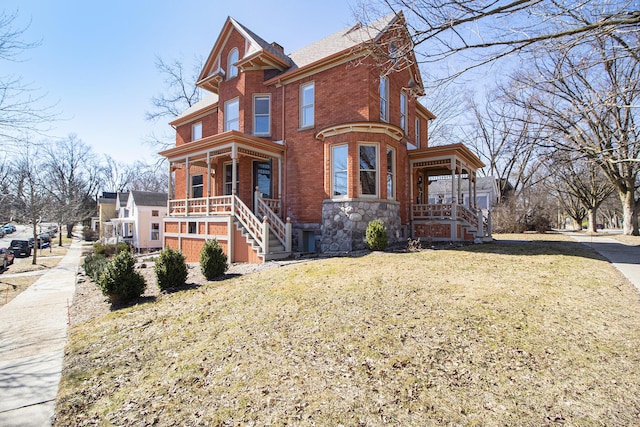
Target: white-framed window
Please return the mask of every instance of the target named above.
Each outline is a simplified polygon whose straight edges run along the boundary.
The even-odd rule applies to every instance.
[[[225,102],[224,107],[224,131],[228,131],[233,130],[239,131],[239,98],[235,98],[235,99]]]
[[[400,128],[404,130],[405,135],[407,131],[407,97],[405,93],[401,91],[400,96]]]
[[[238,68],[234,64],[238,62],[239,58],[239,52],[237,48],[235,48],[230,51],[228,58],[227,75],[227,79],[235,78],[238,74]]]
[[[254,95],[253,112],[254,112],[253,123],[254,135],[270,135],[270,103],[271,99],[270,95]]]
[[[421,119],[417,118],[415,120],[415,143],[416,147],[420,148],[420,120]]]
[[[315,86],[314,82],[310,82],[303,85],[301,85],[300,94],[300,128],[310,127],[314,125],[315,93]]]
[[[395,168],[396,170],[395,161],[396,156],[395,153],[395,149],[388,146],[386,150],[387,166],[387,199],[395,199]]]
[[[224,163],[224,195],[231,195],[233,188],[233,163]],[[239,174],[236,174],[236,190],[239,185]]]
[[[389,113],[388,109],[389,103],[389,85],[388,78],[384,76],[381,76],[380,81],[379,94],[380,92],[380,120],[384,122],[389,122]]]
[[[153,217],[158,217],[159,215],[159,210],[152,210],[151,215]]]
[[[378,196],[378,181],[377,177],[378,163],[378,149],[377,145],[371,144],[359,144],[359,172],[360,196]]]
[[[199,175],[194,175],[191,177],[192,181],[192,198],[202,198],[203,196],[203,175],[201,174]]]
[[[191,140],[194,141],[198,140],[202,138],[202,122],[199,122],[192,124],[192,136]]]
[[[160,240],[160,227],[159,223],[152,223],[151,226],[151,240],[154,241]]]
[[[347,197],[348,193],[348,145],[335,145],[331,147],[331,168],[332,172],[331,179],[331,198],[340,198]]]

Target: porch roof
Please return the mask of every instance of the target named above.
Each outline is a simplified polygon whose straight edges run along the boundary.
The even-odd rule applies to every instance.
[[[413,167],[423,167],[439,173],[452,169],[446,164],[446,160],[454,159],[459,160],[464,167],[470,169],[474,172],[486,166],[468,147],[463,144],[459,143],[453,144],[423,148],[409,151],[408,156]]]
[[[237,154],[263,158],[283,155],[284,150],[284,146],[278,143],[249,135],[236,131],[230,131],[214,135],[168,149],[160,152],[159,154],[165,157],[171,162],[179,162],[188,158],[191,160],[202,160],[207,158],[207,154],[214,157]]]

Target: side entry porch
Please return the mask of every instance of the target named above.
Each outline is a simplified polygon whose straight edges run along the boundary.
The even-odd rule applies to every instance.
[[[491,239],[491,222],[490,211],[486,217],[476,203],[476,171],[485,166],[478,157],[462,144],[452,144],[410,151],[412,203],[411,208],[411,233],[414,239],[437,241],[486,241]],[[442,194],[430,194],[429,185],[436,181],[446,181],[448,190]],[[462,179],[468,182],[467,197],[463,197]]]
[[[284,210],[282,202],[282,171],[283,147],[277,143],[231,131],[172,148],[160,153],[169,159],[171,177],[169,187],[168,216],[164,218],[164,247],[170,247],[184,252],[188,262],[198,262],[201,249],[206,241],[216,238],[227,255],[229,262],[250,262],[257,263],[289,256],[291,252],[291,225],[289,220],[282,217]]]

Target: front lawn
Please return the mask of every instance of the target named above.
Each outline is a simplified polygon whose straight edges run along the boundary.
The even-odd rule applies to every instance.
[[[537,236],[532,242],[524,235],[515,240],[448,250],[428,250],[415,253],[373,253],[362,257],[325,259],[268,270],[171,294],[76,325],[71,329],[54,425],[200,425],[223,426],[247,425],[356,426],[391,425],[537,426],[546,425],[639,425],[640,415],[640,295],[613,267],[585,247],[560,236]]]

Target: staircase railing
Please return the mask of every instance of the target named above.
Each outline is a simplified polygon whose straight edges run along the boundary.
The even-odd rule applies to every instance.
[[[268,250],[266,241],[268,241],[265,234],[263,225],[260,221],[239,197],[233,195],[233,202],[232,211],[237,219],[261,248],[264,254],[266,254]]]
[[[266,199],[262,197],[262,193],[256,188],[254,195],[256,210],[256,214],[261,217],[267,219],[274,234],[281,243],[287,252],[291,252],[291,227],[290,220],[288,217],[286,225],[278,215],[281,209],[279,200],[273,199]]]

